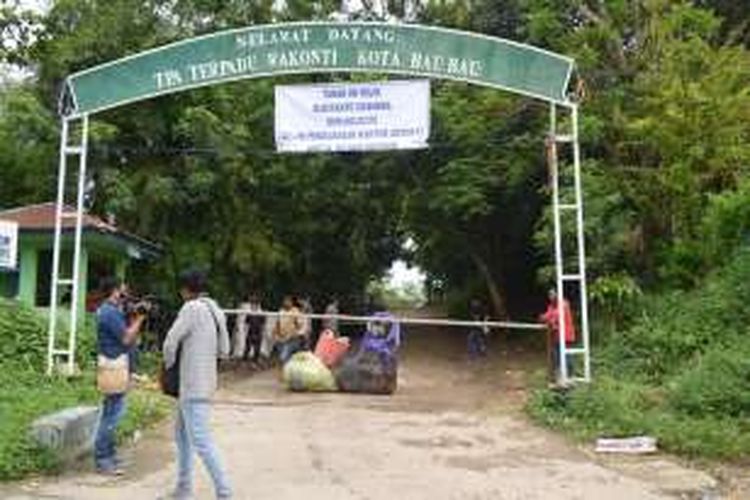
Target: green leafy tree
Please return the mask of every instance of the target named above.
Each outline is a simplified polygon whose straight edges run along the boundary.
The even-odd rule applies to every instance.
[[[17,86],[0,93],[0,206],[8,207],[15,204],[36,202],[50,197],[54,184],[53,164],[56,158],[56,148],[54,144],[57,137],[57,129],[53,114],[38,100],[31,88],[24,86]]]

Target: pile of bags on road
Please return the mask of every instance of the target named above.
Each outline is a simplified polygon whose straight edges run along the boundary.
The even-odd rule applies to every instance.
[[[283,367],[283,380],[289,390],[296,391],[327,392],[335,391],[337,388],[335,380],[331,371],[316,355],[309,351],[300,351],[293,355]]]
[[[329,330],[323,332],[316,346],[315,352],[306,351],[295,353],[283,367],[283,380],[288,390],[299,391],[329,392],[338,390],[355,393],[392,394],[396,391],[398,366],[397,351],[400,344],[400,326],[389,313],[376,313],[370,323],[357,348],[353,349],[348,338],[344,337],[338,338]]]

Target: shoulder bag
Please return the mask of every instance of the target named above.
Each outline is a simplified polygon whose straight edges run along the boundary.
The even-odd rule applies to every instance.
[[[119,394],[127,392],[130,380],[129,367],[129,358],[127,352],[113,359],[100,354],[97,359],[97,387],[100,392],[106,395]]]

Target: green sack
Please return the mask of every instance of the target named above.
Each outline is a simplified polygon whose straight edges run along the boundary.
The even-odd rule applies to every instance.
[[[283,380],[285,385],[289,390],[294,391],[329,392],[337,390],[337,386],[332,373],[324,363],[312,353],[308,351],[295,353],[283,367]]]

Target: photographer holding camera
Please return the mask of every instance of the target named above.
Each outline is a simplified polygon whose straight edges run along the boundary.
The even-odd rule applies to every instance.
[[[98,472],[111,475],[122,475],[123,471],[115,449],[115,431],[125,412],[125,398],[130,376],[130,356],[132,348],[135,344],[144,321],[145,315],[141,314],[133,315],[130,323],[123,309],[123,300],[126,289],[121,280],[115,277],[107,277],[101,281],[100,288],[106,299],[96,311],[97,332],[97,346],[98,360],[97,383],[103,398],[95,441],[95,465]]]

